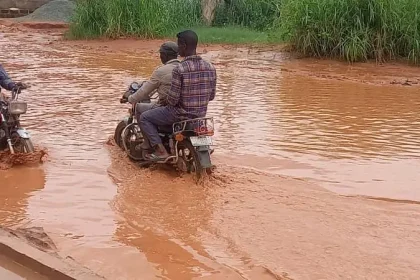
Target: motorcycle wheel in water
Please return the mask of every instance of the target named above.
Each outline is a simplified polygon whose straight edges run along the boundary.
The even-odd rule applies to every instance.
[[[22,138],[17,132],[13,132],[11,135],[12,145],[14,149],[15,152],[20,153],[31,153],[35,151],[32,141],[28,138]]]
[[[149,161],[144,158],[147,151],[144,151],[141,146],[144,141],[143,135],[135,117],[136,106],[134,104],[129,111],[129,116],[120,121],[115,130],[114,135],[115,142],[128,156],[132,160],[138,162],[140,166],[149,166],[154,163],[159,164],[171,164],[177,167],[180,171],[195,174],[196,178],[200,179],[204,173],[210,174],[213,166],[212,165],[210,156],[212,152],[211,147],[213,144],[212,138],[214,131],[214,123],[213,118],[200,118],[191,120],[187,120],[176,123],[168,127],[159,127],[158,130],[163,144],[171,156],[164,161]],[[138,88],[137,83],[132,83],[127,91],[134,93]],[[119,103],[127,103],[127,99],[122,98]],[[149,103],[150,99],[143,102]]]
[[[30,138],[29,133],[25,129],[21,127],[20,120],[20,116],[26,113],[27,109],[27,103],[18,100],[18,97],[21,92],[22,88],[17,88],[12,90],[12,97],[9,99],[4,96],[0,90],[0,149],[4,149],[9,148],[10,153],[14,154],[15,152],[20,153],[30,153],[34,152],[34,147]]]
[[[129,123],[125,120],[121,120],[123,121],[120,121],[115,130],[114,135],[114,140],[117,145],[121,148],[123,148],[122,137],[122,133],[125,128],[128,124]]]

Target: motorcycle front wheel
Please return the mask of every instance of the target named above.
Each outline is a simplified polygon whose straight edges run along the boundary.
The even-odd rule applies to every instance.
[[[32,142],[31,139],[27,138],[22,138],[18,133],[14,132],[11,136],[12,144],[15,151],[15,152],[20,153],[33,153],[35,150]]]
[[[114,139],[116,144],[122,149],[124,149],[122,141],[122,133],[124,129],[127,125],[127,122],[123,120],[124,121],[120,121],[115,130],[114,135]]]

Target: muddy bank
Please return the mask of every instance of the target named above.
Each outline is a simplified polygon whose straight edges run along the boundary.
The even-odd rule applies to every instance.
[[[267,45],[251,46],[223,45],[219,44],[200,44],[198,50],[198,54],[206,54],[210,57],[217,56],[220,52],[229,53],[234,57],[249,56],[264,52],[265,59],[271,59],[274,61],[280,59],[285,59],[285,63],[280,68],[281,71],[297,75],[316,78],[321,80],[344,81],[374,85],[389,85],[415,87],[420,86],[420,68],[407,65],[401,62],[391,62],[380,64],[372,61],[363,63],[349,63],[330,60],[306,58],[302,59],[297,59],[295,54],[283,52],[288,47],[284,45],[271,46]],[[170,39],[154,40],[142,40],[126,38],[113,40],[104,39],[94,40],[88,40],[66,41],[66,44],[91,51],[114,52],[148,53],[154,57],[158,56],[156,52],[161,44]],[[223,63],[216,63],[223,67]]]
[[[15,230],[0,227],[0,266],[8,270],[4,271],[0,270],[0,275],[6,275],[10,276],[17,275],[24,276],[30,279],[49,279],[64,280],[89,279],[94,280],[105,279],[93,273],[69,259],[63,259],[56,253],[57,249],[52,241],[42,228],[38,227],[34,228],[19,228]],[[13,275],[8,275],[12,273],[13,271]]]
[[[31,29],[36,29],[38,33],[39,32],[45,31],[49,31],[53,30],[54,31],[61,30],[63,33],[68,29],[69,25],[68,23],[60,22],[56,22],[34,21],[18,21],[7,19],[0,19],[0,26],[2,30],[18,31],[16,30],[30,32]]]

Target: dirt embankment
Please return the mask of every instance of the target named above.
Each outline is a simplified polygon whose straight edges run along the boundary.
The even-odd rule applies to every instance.
[[[44,231],[41,227],[10,229],[0,227],[0,268],[3,266],[4,262],[19,264],[21,267],[12,266],[13,270],[8,264],[6,272],[10,270],[17,275],[25,276],[25,279],[44,279],[67,280],[85,279],[96,280],[105,279],[81,266],[70,258],[65,259],[59,256],[57,249],[54,243]],[[2,276],[0,269],[0,278]]]

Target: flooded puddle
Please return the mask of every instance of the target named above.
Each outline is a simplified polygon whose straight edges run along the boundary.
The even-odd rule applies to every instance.
[[[130,51],[57,41],[60,35],[6,31],[0,37],[0,48],[9,50],[0,57],[13,78],[30,82],[33,87],[21,96],[29,102],[29,109],[22,122],[31,133],[36,144],[48,149],[48,161],[41,166],[26,166],[0,171],[0,224],[8,227],[35,225],[43,226],[64,256],[69,256],[109,279],[169,279],[345,279],[375,278],[385,274],[387,279],[417,279],[420,265],[420,212],[417,204],[397,203],[339,196],[323,188],[345,195],[361,195],[399,200],[420,201],[420,162],[420,102],[419,87],[392,85],[393,81],[420,76],[420,70],[407,68],[407,74],[389,67],[351,66],[321,61],[293,60],[273,51],[225,50],[209,50],[205,55],[218,69],[218,97],[210,106],[210,115],[216,116],[217,126],[215,160],[218,166],[216,174],[201,186],[196,185],[188,176],[180,177],[170,169],[143,170],[131,163],[114,147],[104,144],[127,109],[118,102],[124,87],[133,80],[146,79],[160,62],[155,52],[148,50]]]

